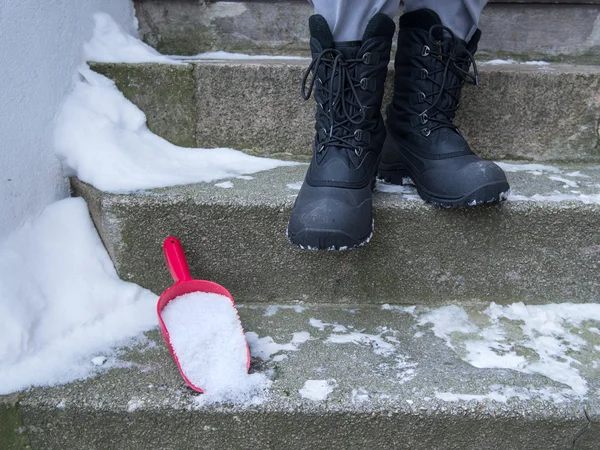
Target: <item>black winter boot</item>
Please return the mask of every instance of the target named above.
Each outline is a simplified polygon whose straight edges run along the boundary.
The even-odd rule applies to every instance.
[[[380,112],[395,23],[385,14],[376,14],[369,22],[362,41],[334,42],[326,20],[320,15],[310,16],[310,23],[312,62],[304,76],[302,87],[303,98],[309,99],[314,87],[314,96],[317,103],[314,152],[305,179],[295,203],[287,230],[288,237],[292,243],[308,249],[348,250],[368,243],[373,233],[372,192],[386,131]],[[307,91],[306,84],[311,73],[312,77]]]
[[[379,176],[386,181],[401,185],[404,177],[411,177],[416,186],[419,194],[426,202],[445,207],[471,206],[505,200],[509,187],[504,172],[496,164],[482,159],[473,153],[453,122],[459,103],[461,89],[464,83],[478,84],[477,70],[473,56],[481,34],[478,29],[469,43],[455,37],[451,30],[443,26],[437,14],[430,10],[424,9],[405,14],[401,18],[395,66],[395,86],[392,104],[388,107],[387,136],[379,169]],[[469,72],[472,64],[474,74]]]

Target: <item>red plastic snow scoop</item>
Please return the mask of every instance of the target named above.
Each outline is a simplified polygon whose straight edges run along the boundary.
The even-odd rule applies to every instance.
[[[194,385],[187,377],[183,371],[177,356],[171,344],[169,333],[162,318],[161,313],[168,303],[179,296],[196,292],[211,293],[222,295],[229,298],[234,309],[236,308],[233,298],[226,288],[216,283],[208,281],[192,279],[182,246],[180,242],[177,238],[171,236],[166,239],[163,244],[163,248],[168,268],[174,280],[175,284],[164,292],[160,297],[157,304],[157,311],[159,322],[159,327],[162,335],[182,376],[189,387],[198,392],[203,393],[204,390]],[[247,355],[247,361],[246,368],[249,369],[250,365],[250,351],[246,341]]]

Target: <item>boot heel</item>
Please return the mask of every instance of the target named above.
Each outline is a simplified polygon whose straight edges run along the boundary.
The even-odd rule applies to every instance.
[[[403,168],[399,168],[394,170],[379,170],[378,176],[382,180],[388,183],[399,185],[404,185],[409,183],[405,183],[405,179],[410,179],[410,174]]]

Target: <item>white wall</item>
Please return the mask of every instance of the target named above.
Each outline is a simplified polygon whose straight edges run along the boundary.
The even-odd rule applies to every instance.
[[[100,11],[108,12],[126,30],[135,33],[132,0],[0,0],[0,241],[22,224],[25,219],[38,212],[48,204],[68,195],[68,184],[62,173],[60,165],[53,152],[54,118],[62,101],[71,88],[76,67],[83,62],[82,44],[91,37],[93,30],[93,13]]]

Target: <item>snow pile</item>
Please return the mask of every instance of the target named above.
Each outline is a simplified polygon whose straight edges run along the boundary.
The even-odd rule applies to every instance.
[[[600,304],[572,304],[526,305],[519,303],[503,306],[492,303],[484,312],[490,325],[482,328],[470,321],[465,311],[456,306],[448,306],[431,311],[420,318],[418,325],[432,324],[434,334],[446,341],[447,346],[457,351],[462,359],[479,368],[503,368],[531,374],[540,374],[560,383],[567,385],[578,395],[585,395],[588,390],[586,380],[579,374],[582,363],[579,358],[598,359],[598,349],[582,337],[585,333],[589,321],[600,321]]]
[[[53,385],[91,376],[99,369],[96,364],[102,362],[104,368],[111,366],[103,363],[112,346],[127,344],[129,339],[156,325],[155,303],[156,296],[134,284],[124,282],[119,279],[90,219],[85,201],[74,198],[60,201],[47,207],[39,217],[27,223],[0,245],[0,396],[35,385]]]
[[[230,299],[224,296],[211,293],[196,292],[178,297],[168,303],[161,313],[162,318],[169,333],[171,344],[180,364],[182,370],[191,383],[205,391],[203,400],[210,403],[221,402],[238,404],[255,403],[259,401],[270,384],[270,380],[263,374],[247,374],[247,349],[241,324]]]
[[[210,149],[191,149],[176,146],[157,136],[147,129],[145,114],[128,101],[109,79],[83,66],[80,70],[81,78],[65,102],[57,119],[55,138],[56,151],[70,175],[75,175],[99,189],[108,192],[123,192],[199,182],[206,182],[253,173],[295,163],[251,156],[235,150],[222,148]]]
[[[102,62],[114,62],[137,63],[145,62],[175,64],[181,64],[181,63],[161,54],[154,49],[143,42],[139,39],[124,32],[111,16],[105,13],[95,13],[94,18],[95,26],[93,35],[90,41],[84,44],[84,56],[87,61]]]
[[[337,384],[335,379],[330,379],[328,380],[307,380],[304,385],[299,391],[300,397],[308,399],[314,401],[321,401],[326,400],[328,396],[332,393]]]

